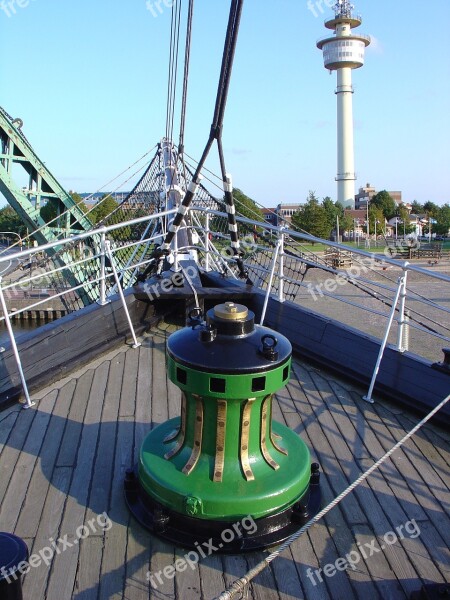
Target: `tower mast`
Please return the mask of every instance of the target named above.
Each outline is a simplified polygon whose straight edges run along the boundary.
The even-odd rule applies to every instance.
[[[363,18],[353,13],[354,7],[349,0],[337,0],[334,7],[335,17],[325,21],[325,27],[332,30],[335,35],[317,41],[317,46],[323,53],[324,65],[326,69],[337,72],[337,87],[335,92],[337,96],[337,173],[336,177],[339,203],[346,207],[354,208],[355,180],[353,129],[352,84],[352,69],[361,68],[364,64],[365,49],[371,41],[369,36],[354,34],[351,30],[360,26]]]

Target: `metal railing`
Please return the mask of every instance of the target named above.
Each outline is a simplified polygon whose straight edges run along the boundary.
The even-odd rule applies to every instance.
[[[434,271],[391,256],[392,249],[377,253],[322,239],[265,222],[238,217],[244,262],[254,285],[266,292],[262,320],[270,297],[279,302],[290,301],[344,323],[379,338],[381,351],[390,341],[400,353],[409,349],[431,361],[439,361],[442,346],[450,343],[450,267],[445,271]],[[37,247],[0,256],[0,297],[4,302],[1,321],[5,321],[14,348],[14,321],[29,311],[41,311],[51,302],[65,312],[72,312],[77,305],[76,299],[88,289],[91,298],[101,304],[107,303],[110,295],[136,282],[136,274],[154,260],[147,250],[160,240],[157,223],[176,211],[166,211],[114,224]],[[179,254],[196,250],[200,268],[206,271],[216,271],[238,279],[238,271],[230,244],[226,213],[204,208],[191,209],[191,246],[176,248],[173,264],[177,266]],[[117,244],[116,231],[122,229],[122,234],[137,224],[142,224],[145,234],[141,240]],[[87,274],[84,282],[69,286],[65,283],[65,277],[71,268]],[[45,253],[56,249],[73,258],[72,263],[60,265]],[[334,259],[341,252],[347,256],[351,251],[352,267],[340,269],[341,261]],[[334,262],[327,259],[326,248],[333,249]],[[16,261],[18,268],[10,272]],[[20,358],[16,356],[20,372]]]

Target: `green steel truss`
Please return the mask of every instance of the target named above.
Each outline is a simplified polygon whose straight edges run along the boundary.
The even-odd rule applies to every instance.
[[[12,120],[4,110],[0,108],[0,133],[1,143],[0,166],[0,191],[28,228],[33,237],[41,244],[53,241],[71,234],[92,229],[93,225],[67,192],[62,187],[44,164],[37,156],[20,129],[22,122],[18,119]],[[48,202],[55,206],[58,217],[54,222],[47,225],[40,215],[40,208]],[[24,184],[24,174],[26,178],[26,184]]]
[[[0,191],[27,227],[29,232],[40,245],[55,241],[93,228],[91,221],[87,218],[71,197],[62,187],[44,164],[37,156],[21,130],[22,123],[20,119],[13,119],[0,107],[0,135],[1,143],[0,166]],[[85,306],[98,299],[98,292],[86,280],[86,276],[82,268],[73,265],[63,271],[64,279],[73,286],[84,285],[77,293]],[[60,268],[73,263],[72,256],[55,248],[48,252]],[[54,222],[47,224],[40,215],[40,209],[47,202],[52,203],[58,216]]]

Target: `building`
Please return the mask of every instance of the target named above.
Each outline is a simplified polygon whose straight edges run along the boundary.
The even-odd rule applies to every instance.
[[[351,218],[354,226],[348,231],[344,233],[344,237],[351,239],[363,239],[367,238],[367,208],[362,208],[358,209],[345,209],[345,216]],[[377,233],[376,237],[378,238],[383,235],[387,237],[391,236],[395,227],[395,226],[385,220],[382,222],[377,222]],[[374,232],[371,236],[372,237],[376,236]]]
[[[367,205],[367,202],[371,200],[377,193],[375,188],[370,185],[368,182],[365,187],[360,187],[358,192],[355,196],[355,209],[357,210],[362,209],[366,209]]]
[[[363,209],[367,209],[367,202],[369,202],[369,206],[373,197],[378,193],[376,189],[369,184],[371,183],[367,183],[365,187],[360,187],[358,192],[355,196],[355,210]],[[405,203],[402,198],[402,191],[388,191],[388,193],[393,199],[397,206],[402,206],[410,212],[412,209],[412,205],[409,203]]]
[[[291,223],[293,214],[299,210],[303,205],[298,203],[281,203],[277,206],[276,210],[278,218],[278,224],[282,224],[285,223],[290,225]]]
[[[265,222],[276,227],[278,224],[277,207],[273,208],[263,208],[261,209],[264,216]]]

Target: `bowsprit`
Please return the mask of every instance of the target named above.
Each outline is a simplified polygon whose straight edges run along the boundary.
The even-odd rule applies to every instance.
[[[125,486],[126,499],[130,509],[139,521],[155,533],[181,546],[189,547],[209,539],[223,551],[236,552],[270,546],[287,538],[318,511],[320,501],[318,464],[311,465],[310,453],[305,443],[290,429],[272,419],[272,396],[289,381],[292,349],[289,341],[283,336],[255,323],[255,314],[242,305],[226,302],[208,310],[205,322],[198,315],[191,320],[191,325],[174,333],[169,337],[167,346],[168,376],[182,391],[181,415],[158,426],[148,434],[142,446],[137,472],[128,471]],[[224,544],[220,533],[247,516],[251,516],[257,526],[251,530],[236,530],[236,537]]]

